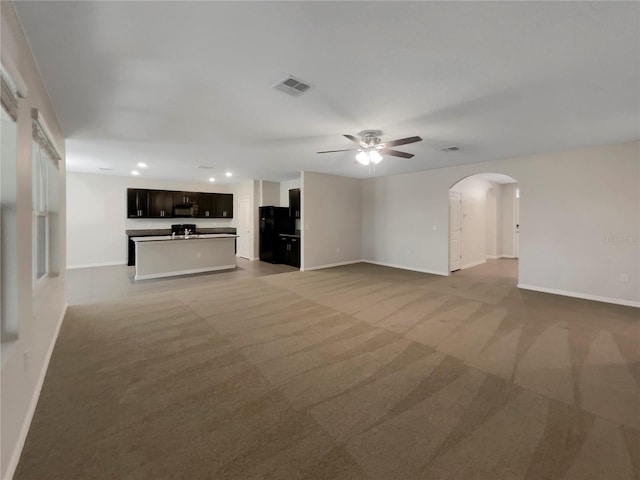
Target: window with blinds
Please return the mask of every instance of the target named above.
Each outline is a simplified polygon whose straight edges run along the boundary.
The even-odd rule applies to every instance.
[[[33,125],[32,160],[33,244],[33,283],[36,288],[47,276],[57,273],[57,248],[53,248],[58,230],[58,192],[59,176],[58,164],[60,156],[52,142],[46,128],[39,117],[38,111],[33,108],[32,115]]]
[[[17,194],[17,135],[18,99],[25,94],[20,93],[13,80],[5,68],[5,64],[0,64],[0,114],[1,120],[0,143],[0,156],[2,160],[0,164],[0,338],[3,343],[12,341],[18,338],[18,272],[19,268],[16,254],[18,241],[17,230],[16,198]]]

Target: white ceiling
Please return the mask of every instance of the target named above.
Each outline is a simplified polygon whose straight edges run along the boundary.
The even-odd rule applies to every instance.
[[[499,184],[506,184],[517,183],[517,180],[509,176],[503,174],[497,173],[481,173],[475,175],[491,182]]]
[[[127,175],[139,160],[150,164],[143,176],[205,182],[211,174],[224,183],[223,171],[233,171],[232,181],[251,179],[280,180],[295,178],[302,169],[363,178],[595,145],[640,139],[640,2],[52,2],[18,1],[16,7],[67,139],[67,170],[100,173],[99,167],[113,168],[112,174]],[[365,129],[382,129],[384,141],[419,134],[425,141],[396,148],[416,155],[411,160],[387,156],[374,172],[355,163],[351,152],[317,155],[316,151],[349,148],[355,146],[341,134],[354,134]],[[270,87],[289,73],[314,86],[304,95],[295,99]],[[440,148],[458,145],[460,152],[444,153]],[[198,165],[212,166],[211,170],[196,169]]]

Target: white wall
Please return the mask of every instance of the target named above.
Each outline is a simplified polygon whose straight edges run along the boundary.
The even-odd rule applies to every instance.
[[[520,241],[519,282],[523,286],[629,304],[640,302],[640,252],[638,246],[640,223],[640,141],[461,166],[363,180],[363,256],[365,260],[447,275],[448,249],[448,189],[463,177],[477,173],[490,172],[503,173],[520,181]],[[628,281],[621,281],[621,274],[628,274]]]
[[[87,266],[122,264],[127,262],[127,238],[124,231],[130,229],[169,228],[172,223],[184,223],[185,219],[160,218],[148,219],[127,219],[126,188],[142,188],[227,193],[232,191],[229,185],[194,184],[132,177],[67,172],[67,266],[71,268]],[[235,226],[235,219],[198,219],[188,219],[199,227],[224,227]]]
[[[1,349],[0,399],[0,478],[10,478],[15,468],[33,414],[48,362],[66,306],[65,271],[60,271],[57,277],[46,278],[37,290],[32,289],[32,132],[31,109],[37,108],[50,131],[52,140],[62,157],[58,179],[59,185],[59,228],[56,241],[51,243],[59,247],[52,253],[61,265],[65,265],[65,173],[64,169],[65,147],[64,137],[11,1],[2,1],[0,5],[0,25],[3,65],[12,64],[16,71],[10,73],[19,75],[27,87],[27,96],[19,100],[17,128],[17,164],[11,170],[15,187],[15,195],[7,203],[3,193],[2,215],[8,208],[14,216],[15,224],[11,230],[2,230],[2,248],[10,248],[9,256],[13,258],[12,273],[16,289],[13,294],[17,318],[8,320],[18,327],[18,336],[8,341],[4,337]],[[4,176],[4,163],[12,160],[3,157],[3,181],[8,180]]]
[[[362,182],[356,179],[310,172],[302,172],[302,217],[301,222],[303,226],[302,239],[302,270],[308,270],[329,265],[356,262],[362,258],[361,242],[362,234]]]
[[[260,199],[259,206],[280,206],[280,183],[276,182],[261,180],[260,183]]]
[[[297,178],[292,180],[280,182],[280,201],[279,205],[283,207],[289,207],[289,189],[301,188],[301,178]]]

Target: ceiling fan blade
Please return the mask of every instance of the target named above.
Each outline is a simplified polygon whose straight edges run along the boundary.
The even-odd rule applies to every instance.
[[[365,148],[368,146],[359,139],[351,135],[347,135],[345,134],[344,136],[352,141],[356,143],[360,146],[364,148]]]
[[[349,151],[353,151],[356,149],[344,149],[340,150],[336,150],[326,151],[315,152],[319,154],[328,153],[342,152]]]
[[[386,149],[381,149],[379,152],[384,155],[388,155],[393,156],[405,158],[410,158],[414,157],[414,154],[412,154],[395,150],[388,149],[384,148]]]
[[[408,144],[417,142],[422,141],[422,138],[418,136],[412,136],[414,137],[409,137],[392,141],[387,142],[383,142],[384,146],[386,147],[390,147]]]

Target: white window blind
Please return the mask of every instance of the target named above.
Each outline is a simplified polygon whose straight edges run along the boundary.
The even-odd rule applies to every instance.
[[[39,118],[38,112],[35,108],[32,113],[33,123],[32,164],[33,239],[33,282],[35,286],[48,275],[54,272],[52,266],[57,264],[57,249],[52,247],[57,232],[58,206],[58,178],[59,174],[58,163],[60,156],[50,139],[46,128]]]
[[[0,143],[0,292],[0,339],[2,343],[14,341],[18,338],[19,331],[18,318],[18,287],[19,267],[16,254],[19,238],[16,232],[18,225],[16,211],[17,185],[17,124],[19,99],[25,97],[27,89],[3,50],[2,60],[0,64],[0,110],[1,120]],[[10,66],[6,67],[9,60]]]

